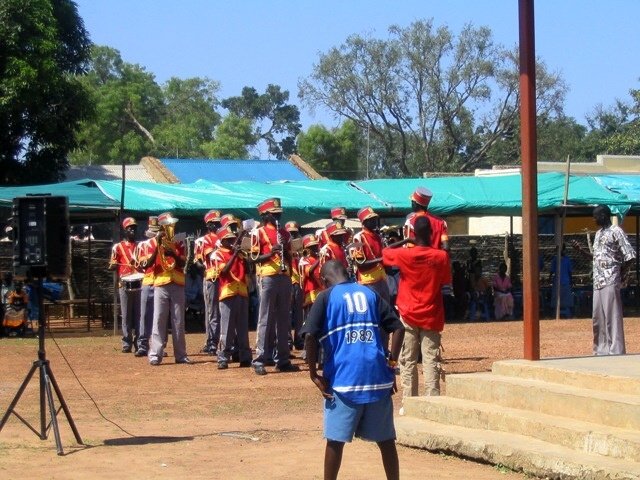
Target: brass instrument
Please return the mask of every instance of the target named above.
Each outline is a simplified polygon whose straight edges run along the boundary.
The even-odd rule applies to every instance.
[[[285,261],[284,246],[281,232],[280,231],[280,225],[278,220],[275,220],[277,244],[281,247],[279,258],[280,257],[280,272],[286,272],[287,268]]]
[[[165,235],[163,236],[158,244],[158,253],[163,270],[168,271],[172,270],[176,267],[176,262],[175,258],[166,256],[165,251],[167,250],[175,252],[174,246],[175,228],[175,224],[161,225],[161,227]]]

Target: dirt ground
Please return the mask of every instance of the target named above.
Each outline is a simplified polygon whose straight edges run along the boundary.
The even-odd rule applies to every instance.
[[[188,352],[195,365],[175,365],[171,356],[159,367],[150,367],[145,359],[119,352],[119,339],[108,332],[74,334],[57,331],[46,339],[47,356],[85,445],[77,445],[63,413],[58,415],[65,454],[57,457],[53,433],[43,442],[13,415],[0,433],[0,478],[77,479],[150,478],[189,479],[224,477],[232,479],[322,479],[323,448],[321,398],[306,373],[271,373],[261,378],[233,363],[227,371],[218,371],[213,357],[197,353],[203,342],[203,334],[188,334],[187,339]],[[443,339],[447,373],[486,371],[496,359],[523,358],[522,321],[451,324],[446,327]],[[523,475],[492,466],[399,446],[401,478],[469,479],[522,479]],[[2,338],[0,342],[0,413],[4,413],[37,355],[37,339]],[[543,357],[590,355],[591,335],[590,320],[542,320],[541,325],[541,349]],[[356,440],[345,448],[341,479],[384,479],[376,445]],[[31,381],[16,410],[39,430],[38,380]],[[640,318],[624,320],[629,353],[640,353]],[[293,363],[303,365],[297,357]]]

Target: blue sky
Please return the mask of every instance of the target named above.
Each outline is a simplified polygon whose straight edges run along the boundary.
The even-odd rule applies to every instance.
[[[253,86],[261,93],[270,82],[290,91],[292,102],[300,105],[297,96],[297,80],[309,75],[319,53],[341,44],[350,34],[357,33],[384,37],[390,24],[406,26],[415,20],[433,17],[436,25],[447,24],[456,34],[467,23],[491,27],[496,42],[508,46],[516,46],[518,38],[518,0],[341,0],[226,0],[77,0],[79,11],[94,42],[119,49],[125,61],[142,65],[161,83],[170,78],[208,77],[221,83],[220,98],[239,94],[243,86]],[[628,89],[640,87],[640,28],[640,0],[536,0],[536,54],[546,62],[549,69],[562,73],[570,88],[566,101],[566,113],[585,124],[585,116],[598,104],[611,105],[617,97],[628,101]],[[326,112],[318,111],[313,114],[302,109],[303,130],[314,123],[335,124],[335,120]]]

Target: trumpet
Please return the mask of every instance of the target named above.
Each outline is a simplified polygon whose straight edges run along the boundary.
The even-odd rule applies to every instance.
[[[278,220],[275,220],[277,244],[281,246],[280,255],[280,271],[285,272],[287,268],[285,261],[284,250],[284,246],[281,232],[280,231],[280,225]]]

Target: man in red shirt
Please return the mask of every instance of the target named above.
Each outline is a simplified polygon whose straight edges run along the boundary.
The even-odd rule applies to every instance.
[[[140,290],[127,290],[123,284],[121,278],[137,273],[134,257],[134,251],[136,247],[136,240],[137,224],[135,219],[131,217],[127,217],[122,222],[122,227],[124,231],[124,239],[113,246],[108,269],[117,271],[122,322],[122,353],[130,353],[133,346],[137,344],[141,329],[139,324],[140,318],[140,300],[141,302]],[[132,338],[134,329],[136,338]]]
[[[430,202],[433,195],[429,189],[422,187],[417,187],[410,197],[413,212],[407,216],[404,228],[404,235],[406,240],[415,238],[414,227],[416,220],[421,217],[425,217],[430,221],[431,233],[430,245],[434,248],[448,250],[448,234],[446,222],[441,218],[434,215],[427,211]]]
[[[341,262],[345,268],[349,269],[349,265],[345,253],[345,243],[347,236],[347,231],[342,220],[336,220],[327,225],[325,229],[326,235],[326,243],[320,250],[320,267],[330,260],[336,260]],[[348,272],[351,274],[354,272]]]
[[[440,395],[439,378],[439,353],[441,341],[441,332],[444,327],[445,315],[443,297],[441,291],[442,286],[452,283],[448,252],[430,246],[432,235],[430,221],[424,216],[416,219],[414,226],[415,237],[414,248],[384,248],[383,253],[383,261],[385,265],[398,267],[400,272],[400,281],[396,304],[405,327],[405,335],[400,361],[403,396],[418,396],[418,384],[417,361],[420,348],[423,356],[423,370],[426,387],[426,395]]]

